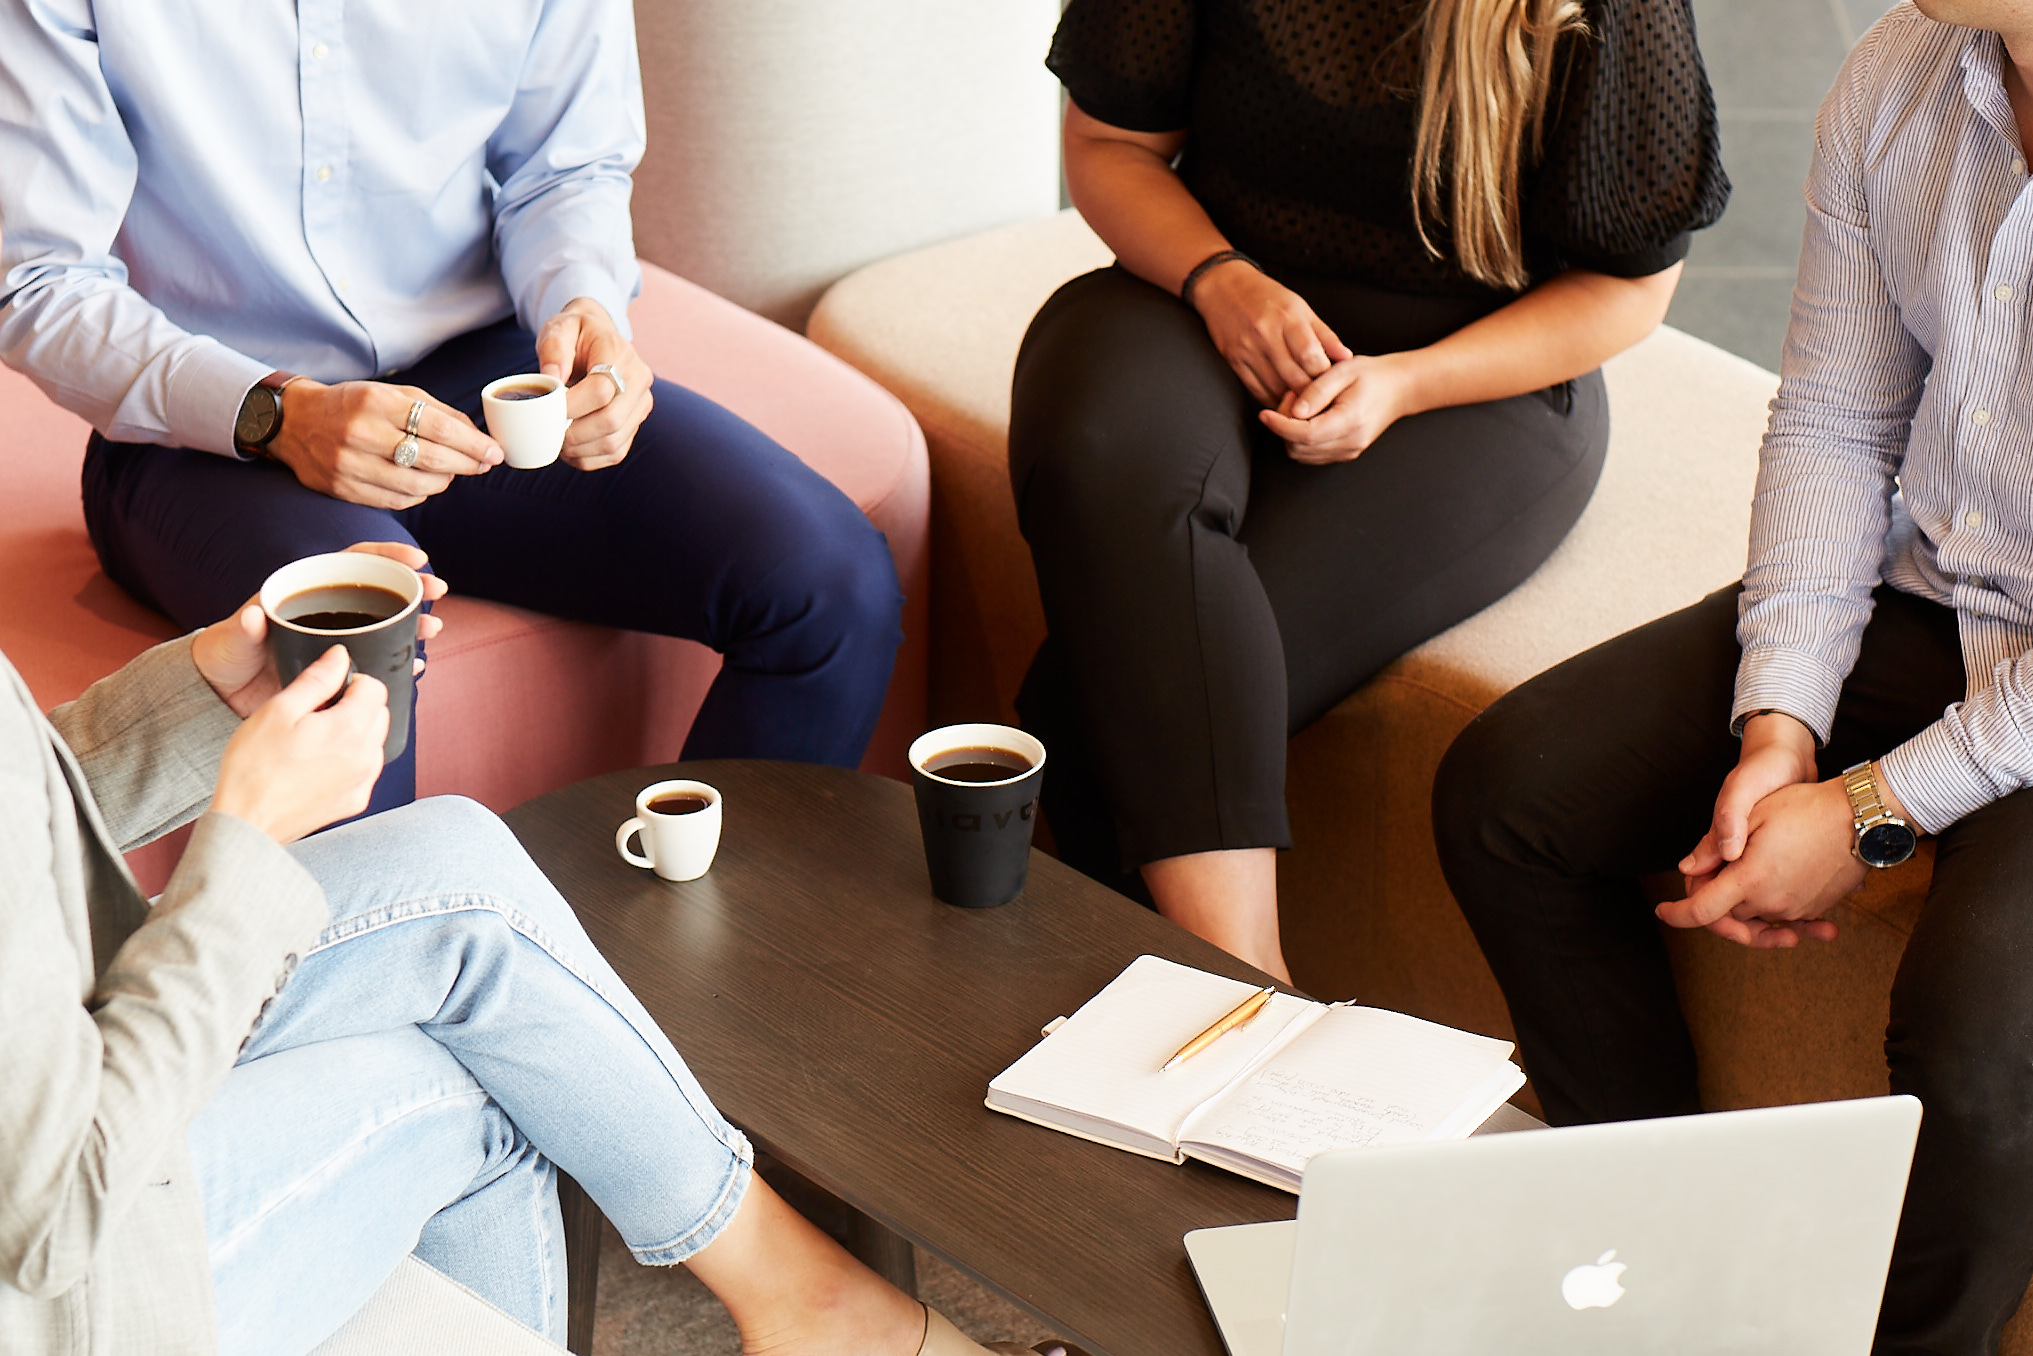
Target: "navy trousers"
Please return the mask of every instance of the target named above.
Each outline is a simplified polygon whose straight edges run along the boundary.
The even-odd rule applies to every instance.
[[[245,602],[275,568],[297,558],[373,539],[420,545],[457,591],[579,620],[700,641],[725,657],[683,750],[686,758],[747,757],[857,765],[872,734],[901,639],[902,596],[886,541],[845,494],[747,422],[692,391],[658,379],[654,407],[624,462],[586,473],[560,461],[538,471],[498,467],[480,476],[456,478],[445,491],[408,510],[388,511],[347,503],[307,489],[278,462],[244,463],[203,452],[90,439],[82,494],[90,535],[106,572],[129,592],[189,629],[211,623]],[[479,420],[481,388],[496,377],[536,369],[533,336],[507,320],[449,341],[389,382],[417,386]],[[383,773],[370,809],[385,809],[415,798],[414,737],[405,756]],[[418,739],[431,737],[421,684]]]

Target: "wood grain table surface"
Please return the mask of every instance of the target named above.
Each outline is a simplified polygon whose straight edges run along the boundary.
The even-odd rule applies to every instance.
[[[1100,1146],[986,1110],[988,1081],[1038,1041],[1044,1023],[1075,1010],[1140,954],[1152,954],[1252,982],[1266,982],[1254,969],[1036,851],[1024,895],[999,909],[967,910],[940,904],[930,893],[910,787],[889,779],[813,765],[728,761],[678,764],[611,774],[544,795],[505,817],[575,909],[594,941],[663,1027],[718,1105],[766,1153],[870,1217],[960,1268],[1098,1356],[1218,1356],[1223,1350],[1191,1275],[1181,1237],[1195,1228],[1294,1216],[1295,1197],[1194,1162],[1176,1166]],[[696,882],[671,884],[619,860],[612,839],[643,785],[677,775],[706,781],[724,794],[723,840],[711,872]]]

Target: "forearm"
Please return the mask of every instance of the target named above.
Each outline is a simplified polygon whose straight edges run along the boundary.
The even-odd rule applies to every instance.
[[[134,186],[136,155],[100,66],[96,39],[67,25],[58,14],[65,6],[0,5],[0,223],[0,360],[34,380],[51,398],[115,440],[176,445],[231,455],[233,422],[244,394],[269,369],[215,341],[181,328],[129,285],[126,267],[113,251]]]
[[[586,298],[598,302],[625,336],[629,334],[628,305],[640,290],[641,276],[629,226],[629,186],[625,174],[618,181],[602,176],[555,185],[531,200],[508,205],[498,211],[495,234],[503,275],[516,301],[519,321],[533,333],[575,299]]]
[[[55,271],[63,276],[38,277],[25,265],[15,273],[36,278],[0,312],[0,361],[28,376],[54,402],[82,418],[111,440],[184,447],[231,456],[234,418],[246,393],[270,368],[211,339],[181,329],[132,289],[84,268]]]
[[[92,686],[76,700],[52,710],[49,719],[77,759],[111,833],[123,849],[135,847],[194,818],[210,800],[225,745],[240,721],[206,681],[191,658],[191,636],[158,645]]]
[[[1651,333],[1662,321],[1682,270],[1679,264],[1647,278],[1625,279],[1583,270],[1569,270],[1536,287],[1490,315],[1425,348],[1396,355],[1406,370],[1408,413],[1507,399],[1584,376]]]
[[[1941,719],[1880,757],[1881,782],[1905,808],[1904,816],[1923,831],[1939,833],[1967,814],[2033,785],[2033,653],[1999,666],[1993,682],[1947,710]]]
[[[1189,271],[1208,256],[1231,246],[1169,164],[1185,136],[1140,136],[1133,140],[1098,134],[1103,125],[1069,105],[1064,141],[1066,175],[1072,203],[1129,272],[1169,292],[1177,293]]]
[[[626,334],[627,304],[640,288],[630,214],[632,175],[646,146],[646,127],[631,7],[625,0],[545,0],[516,98],[488,142],[488,164],[500,185],[496,200],[494,237],[503,275],[523,325],[533,332],[571,301],[584,295],[600,303]]]

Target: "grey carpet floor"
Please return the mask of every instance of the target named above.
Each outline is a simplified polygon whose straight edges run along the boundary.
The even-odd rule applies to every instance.
[[[636,1265],[609,1224],[603,1240],[594,1347],[595,1356],[737,1356],[740,1346],[737,1331],[722,1306],[685,1267],[653,1268]],[[1012,1340],[1027,1345],[1054,1335],[1033,1318],[924,1251],[917,1252],[920,1297],[947,1315],[959,1328],[977,1340]]]

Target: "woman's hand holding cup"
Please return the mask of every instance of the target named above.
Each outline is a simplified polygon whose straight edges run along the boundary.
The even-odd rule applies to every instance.
[[[389,729],[388,693],[379,680],[354,673],[344,648],[335,644],[288,685],[260,705],[228,742],[210,810],[245,820],[285,845],[327,825],[364,811],[383,766],[383,746]]]
[[[193,641],[192,657],[201,675],[235,714],[245,718],[281,689],[269,645],[267,623],[258,595],[248,600],[235,614],[200,631]],[[420,573],[424,602],[434,603],[445,596],[449,589],[442,579],[422,573],[429,556],[412,544],[393,542],[369,542],[352,545],[346,551],[382,556]],[[426,613],[418,619],[418,639],[425,642],[436,637],[442,629],[442,620]],[[415,662],[415,671],[421,674],[423,660]]]

